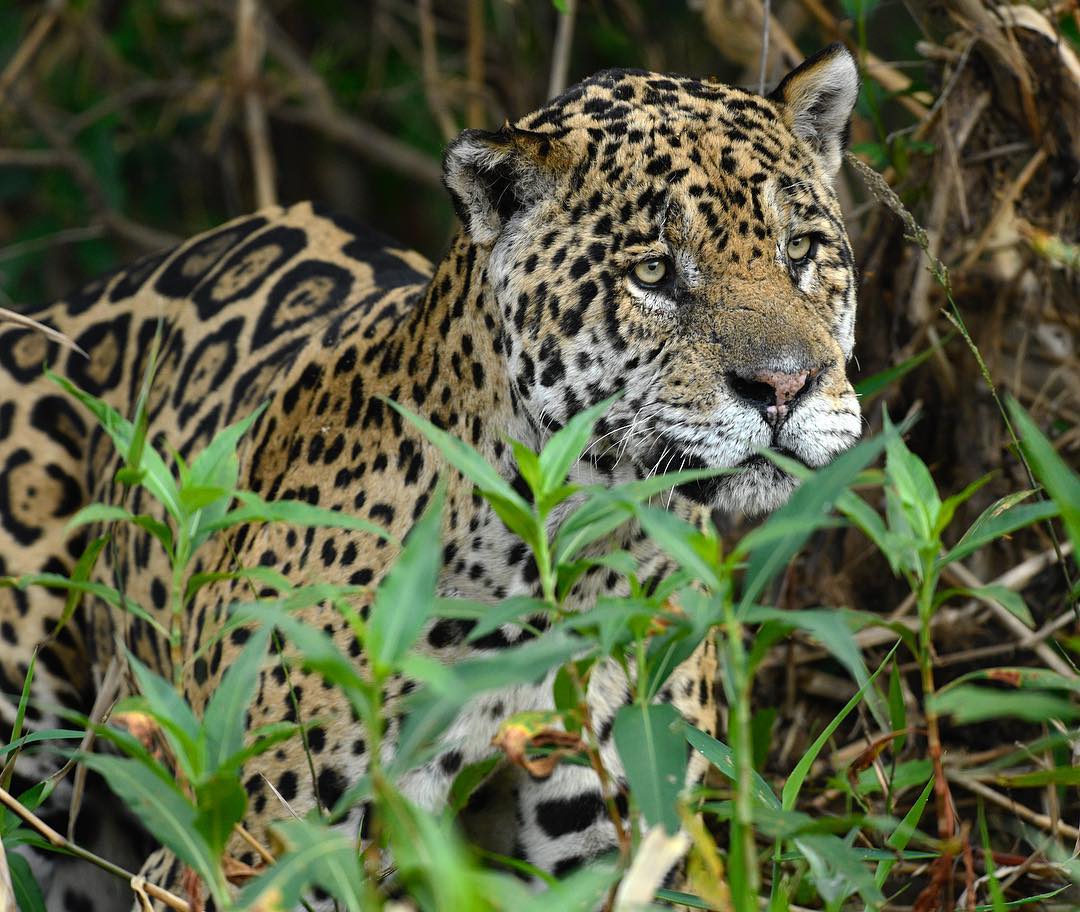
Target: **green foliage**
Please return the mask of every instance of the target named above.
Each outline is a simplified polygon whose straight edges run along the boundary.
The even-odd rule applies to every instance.
[[[803,481],[787,505],[728,548],[708,519],[693,523],[658,506],[672,486],[718,472],[685,472],[606,488],[577,482],[572,475],[609,400],[572,418],[538,453],[513,440],[510,448],[531,495],[526,499],[468,445],[394,404],[533,551],[543,597],[517,596],[493,606],[437,596],[442,511],[449,479],[442,479],[427,510],[401,544],[359,518],[294,502],[272,503],[238,489],[237,448],[260,412],[224,429],[188,466],[177,457],[174,468],[146,440],[142,405],[131,423],[100,401],[76,391],[109,433],[124,461],[120,480],[155,497],[161,513],[134,514],[120,505],[91,504],[76,515],[71,526],[129,524],[149,533],[173,568],[169,626],[92,573],[108,533],[95,537],[70,579],[47,573],[5,584],[51,586],[69,592],[67,618],[81,595],[91,594],[154,625],[174,649],[171,681],[128,655],[137,694],[120,703],[118,713],[149,720],[168,749],[159,756],[122,728],[99,727],[122,755],[78,754],[168,847],[195,871],[220,910],[292,908],[317,887],[347,910],[381,909],[387,896],[380,867],[392,858],[396,885],[425,909],[542,909],[557,898],[569,908],[590,908],[635,864],[644,826],[674,831],[699,811],[730,830],[727,850],[694,848],[725,860],[723,877],[736,909],[755,905],[762,889],[759,841],[772,842],[769,908],[778,912],[809,895],[828,909],[839,909],[856,894],[867,908],[879,908],[896,859],[933,857],[940,848],[918,831],[940,770],[922,759],[894,764],[887,788],[920,790],[904,817],[808,815],[798,809],[814,767],[850,715],[862,707],[901,751],[909,722],[895,656],[903,643],[921,669],[929,718],[952,717],[958,725],[1008,715],[1037,722],[1080,718],[1076,680],[1042,669],[986,669],[934,688],[930,628],[935,611],[957,596],[991,601],[1031,624],[1031,613],[1017,594],[1000,586],[942,588],[944,568],[999,537],[1060,514],[1072,535],[1077,481],[1022,413],[1013,412],[1034,469],[1052,500],[1027,503],[1027,491],[998,501],[959,535],[952,528],[956,510],[982,483],[946,498],[886,414],[883,432],[814,472],[777,454],[765,454]],[[495,757],[464,767],[451,788],[450,811],[435,814],[410,802],[396,785],[404,773],[434,758],[458,713],[475,696],[510,686],[551,681],[551,710],[506,722],[526,731],[528,757],[545,756],[530,740],[545,731],[566,729],[579,743],[560,760],[604,768],[585,693],[597,673],[626,675],[630,697],[614,718],[613,741],[631,790],[631,814],[618,857],[562,879],[543,897],[531,897],[511,875],[484,868],[456,829],[454,815],[495,768]],[[270,659],[318,673],[349,702],[367,737],[370,768],[323,818],[316,813],[277,824],[278,859],[237,891],[227,881],[229,846],[247,808],[244,763],[303,731],[290,723],[247,729],[247,710]],[[863,532],[911,587],[918,609],[918,633],[896,628],[900,640],[868,671],[855,634],[878,619],[838,607],[786,612],[767,604],[777,578],[816,530],[838,523],[833,505]],[[385,538],[399,553],[375,589],[317,584],[294,586],[270,567],[194,572],[194,554],[212,535],[250,522],[325,523]],[[770,649],[794,630],[820,643],[858,686],[852,698],[818,732],[777,793],[756,767],[773,728],[771,714],[751,715],[753,680]],[[275,594],[230,606],[230,618],[213,642],[239,627],[249,628],[245,645],[230,661],[201,714],[188,704],[182,678],[194,660],[179,640],[183,614],[206,585],[221,579],[252,580]],[[658,695],[680,666],[709,637],[719,646],[729,726],[720,739],[691,727]],[[474,619],[474,639],[506,624],[528,625],[536,615],[546,618],[546,632],[515,647],[443,666],[413,649],[425,625],[437,617]],[[620,528],[636,522],[681,568],[655,586],[644,586],[631,555],[619,547]],[[370,659],[364,675],[326,632],[305,623],[295,612],[322,603],[335,609]],[[628,596],[601,598],[585,612],[574,604],[575,585],[590,566],[602,566],[625,579]],[[382,750],[385,684],[401,675],[421,685],[405,700],[404,725],[387,755]],[[731,784],[723,798],[687,789],[687,742]],[[1016,788],[1076,785],[1074,772],[1065,766],[1001,775],[1000,782]],[[75,729],[20,734],[34,668],[29,668],[11,743],[0,757],[40,741],[78,738]],[[882,787],[870,768],[877,753],[849,773],[841,788],[858,804]],[[41,909],[41,895],[21,860],[11,869],[22,911]],[[337,825],[362,801],[374,816],[369,843]],[[0,825],[5,847],[34,839],[19,822],[6,813]],[[884,516],[852,488],[879,479]],[[661,891],[657,896],[706,909],[704,898]],[[32,808],[48,790],[44,785],[20,800]],[[854,841],[860,833],[883,848],[868,849]],[[884,472],[866,472],[883,451]],[[889,669],[884,698],[877,681]]]

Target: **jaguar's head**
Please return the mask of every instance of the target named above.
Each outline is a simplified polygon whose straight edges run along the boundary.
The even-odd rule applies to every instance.
[[[591,451],[601,468],[629,467],[639,476],[691,467],[742,467],[745,471],[697,487],[693,495],[719,508],[758,512],[779,506],[795,487],[794,479],[757,454],[764,446],[778,450],[816,468],[856,441],[862,419],[844,367],[852,352],[856,285],[853,258],[833,188],[858,87],[856,63],[845,49],[834,44],[789,73],[768,98],[707,81],[635,71],[606,71],[582,82],[546,106],[495,133],[467,130],[448,148],[444,178],[472,241],[487,263],[487,279],[503,325],[498,327],[511,384],[534,425],[545,435],[579,410],[625,388],[626,394],[601,422]]]

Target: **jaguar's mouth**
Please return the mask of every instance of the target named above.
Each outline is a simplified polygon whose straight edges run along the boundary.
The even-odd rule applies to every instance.
[[[771,511],[783,504],[798,484],[797,479],[760,453],[753,453],[733,466],[724,474],[684,483],[675,487],[676,493],[700,504],[725,511],[758,514]],[[669,447],[663,459],[657,461],[657,470],[653,474],[686,470],[716,468],[715,464],[710,464],[698,457],[674,451]],[[806,460],[796,452],[784,447],[772,447],[772,451],[810,468]]]

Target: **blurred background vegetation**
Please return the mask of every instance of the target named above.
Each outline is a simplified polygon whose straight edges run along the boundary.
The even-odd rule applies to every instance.
[[[35,308],[107,270],[261,205],[312,199],[366,222],[437,259],[454,229],[451,209],[439,182],[440,147],[463,126],[494,127],[533,108],[569,83],[603,67],[639,67],[708,76],[758,89],[828,42],[842,40],[858,54],[864,81],[853,129],[853,152],[881,174],[922,227],[918,232],[847,166],[838,184],[860,267],[860,310],[854,376],[862,381],[868,427],[877,428],[882,401],[896,417],[921,413],[909,438],[944,492],[956,491],[991,471],[995,478],[961,510],[962,527],[999,496],[1030,486],[991,389],[1012,391],[1072,465],[1080,452],[1080,178],[1080,8],[1075,0],[1046,0],[1010,5],[981,0],[944,0],[931,4],[885,0],[476,0],[378,0],[344,3],[321,0],[148,0],[21,3],[0,2],[0,307]],[[1069,595],[1068,566],[1045,527],[987,547],[950,582],[961,587],[996,582],[1025,598],[1036,621],[1036,632],[1019,630],[981,602],[961,598],[936,615],[935,639],[942,682],[982,664],[1037,662],[1075,674],[1067,652],[1080,650],[1080,627]],[[787,571],[780,606],[847,605],[912,623],[906,587],[858,534],[834,529]],[[763,764],[782,772],[853,688],[813,647],[794,645],[777,654],[771,692],[762,694]],[[954,728],[949,745],[961,766],[1037,733],[1030,724]],[[1000,799],[1024,801],[1058,835],[1076,837],[1064,819],[1076,793],[1051,788]],[[820,776],[865,746],[850,730]],[[948,268],[955,310],[928,267],[936,260]],[[867,662],[875,667],[887,637],[866,635]],[[915,695],[919,684],[912,673],[898,684]],[[958,802],[974,801],[974,791],[957,790]],[[985,374],[964,337],[981,353]]]

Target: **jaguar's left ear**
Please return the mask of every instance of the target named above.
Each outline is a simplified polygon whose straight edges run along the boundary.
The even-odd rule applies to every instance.
[[[787,127],[814,150],[824,170],[832,177],[838,170],[848,141],[850,117],[859,92],[859,77],[856,63],[850,52],[841,43],[834,43],[809,58],[785,77],[768,98],[782,105],[782,114]]]
[[[493,244],[509,220],[519,211],[536,202],[553,188],[555,173],[567,166],[568,151],[561,142],[545,134],[519,129],[507,123],[499,131],[489,132],[476,129],[466,129],[446,149],[443,161],[443,177],[460,219],[475,241],[483,245]]]

